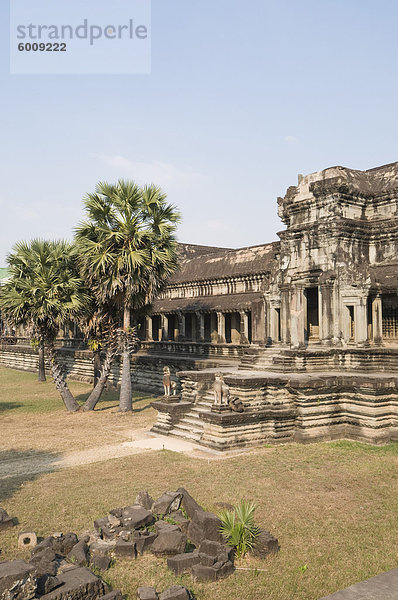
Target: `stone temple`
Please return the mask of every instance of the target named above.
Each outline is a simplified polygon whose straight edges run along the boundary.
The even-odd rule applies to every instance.
[[[230,449],[270,442],[307,441],[346,438],[381,444],[398,438],[398,162],[364,171],[335,166],[297,179],[299,185],[289,187],[284,197],[278,199],[278,213],[286,228],[278,234],[280,241],[241,249],[231,249],[181,244],[181,265],[164,292],[154,303],[152,315],[139,323],[141,350],[133,359],[135,384],[142,389],[161,390],[162,366],[168,365],[181,393],[181,400],[174,402],[163,400],[154,403],[158,413],[155,431],[183,437],[216,449]],[[222,372],[231,397],[240,398],[245,411],[213,410],[215,372]],[[74,340],[65,340],[65,362],[72,376],[89,379],[88,352],[73,348]],[[32,352],[18,346],[2,348],[0,362],[22,368],[31,368]]]

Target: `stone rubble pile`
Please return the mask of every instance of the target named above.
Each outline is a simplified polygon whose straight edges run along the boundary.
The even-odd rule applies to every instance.
[[[156,501],[145,491],[139,492],[134,505],[112,509],[105,517],[94,520],[94,530],[78,538],[75,533],[55,534],[46,538],[32,548],[30,561],[17,560],[0,562],[0,600],[32,600],[38,598],[45,600],[122,600],[121,591],[111,591],[106,583],[88,568],[104,571],[110,567],[112,560],[119,557],[134,559],[147,552],[166,558],[168,567],[174,574],[191,573],[194,578],[201,581],[215,581],[228,576],[234,571],[234,548],[228,546],[220,532],[221,521],[215,514],[204,510],[184,488],[180,488],[175,492],[165,492]],[[140,587],[137,591],[137,600],[188,600],[192,597],[186,587],[174,586],[161,593],[150,587]],[[262,531],[255,546],[255,554],[262,557],[279,550],[278,540],[266,531]],[[23,534],[19,537],[27,543],[35,538],[34,534]],[[8,514],[0,510],[0,519],[9,520]]]

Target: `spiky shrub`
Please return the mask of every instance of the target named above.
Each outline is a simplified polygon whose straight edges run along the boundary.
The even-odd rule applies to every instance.
[[[235,547],[237,557],[243,557],[248,552],[253,549],[256,540],[261,530],[255,525],[254,518],[254,513],[257,506],[252,502],[242,500],[233,511],[225,510],[221,511],[219,515],[222,523],[220,531],[227,541],[228,545]]]

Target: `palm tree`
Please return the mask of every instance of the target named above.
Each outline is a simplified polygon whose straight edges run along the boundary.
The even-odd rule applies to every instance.
[[[0,307],[11,324],[28,327],[39,345],[39,378],[43,378],[44,370],[44,348],[46,347],[50,360],[52,373],[55,384],[62,397],[67,409],[72,412],[78,410],[79,406],[68,388],[64,372],[57,359],[55,348],[55,339],[60,328],[69,320],[78,317],[88,303],[88,296],[73,259],[72,246],[64,241],[45,241],[36,239],[28,243],[22,242],[15,245],[12,252],[7,258],[10,274],[9,281],[0,289]]]
[[[76,240],[82,275],[94,294],[99,306],[111,301],[121,313],[122,326],[119,335],[119,350],[122,357],[122,368],[119,411],[126,412],[132,410],[132,399],[130,357],[136,345],[136,336],[131,324],[131,315],[149,304],[157,293],[164,287],[168,278],[177,269],[177,244],[175,238],[176,225],[180,217],[174,206],[166,202],[166,196],[157,186],[151,185],[141,188],[132,181],[120,180],[115,185],[101,182],[97,185],[95,193],[87,195],[85,199],[86,220],[79,225],[76,231]]]

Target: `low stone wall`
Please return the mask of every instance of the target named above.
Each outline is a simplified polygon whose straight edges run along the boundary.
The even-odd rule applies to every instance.
[[[219,363],[213,359],[201,360],[190,357],[183,357],[173,354],[169,356],[139,353],[132,356],[132,382],[135,389],[158,395],[163,395],[163,366],[168,365],[171,371],[172,379],[178,383],[177,391],[179,391],[179,381],[175,374],[182,369],[186,370],[217,367]],[[92,352],[88,350],[75,350],[68,348],[62,348],[57,350],[60,362],[64,367],[68,378],[89,383],[93,383],[93,363]],[[0,348],[0,365],[9,368],[32,372],[38,372],[38,353],[29,346],[7,345]],[[108,384],[115,386],[120,384],[120,366],[119,357],[116,357]],[[46,362],[46,369],[49,370],[49,364]]]

